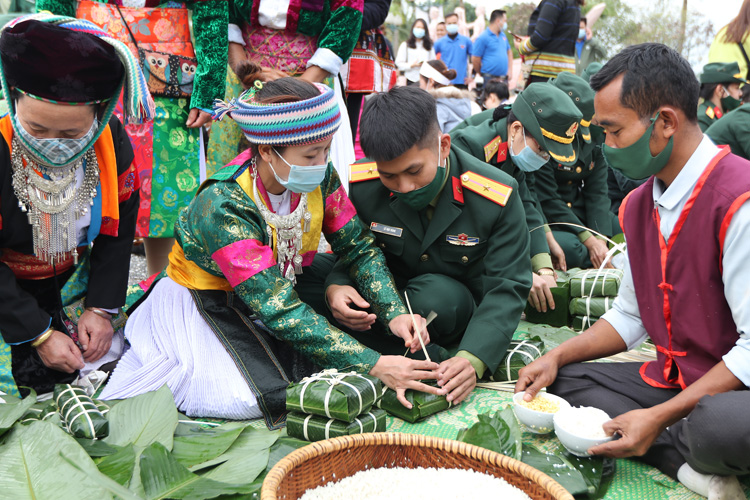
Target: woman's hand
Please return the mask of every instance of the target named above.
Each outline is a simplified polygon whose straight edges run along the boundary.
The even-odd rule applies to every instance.
[[[83,359],[87,362],[92,362],[97,360],[104,356],[110,349],[114,332],[110,320],[104,318],[87,309],[83,314],[79,320],[78,327],[79,342],[83,351]]]
[[[384,355],[380,357],[378,361],[368,374],[378,378],[387,386],[396,392],[398,400],[407,408],[411,410],[412,406],[405,397],[406,388],[439,395],[445,395],[447,390],[422,383],[421,380],[434,379],[438,377],[437,371],[439,367],[438,363],[433,362],[413,360],[405,357]]]
[[[212,115],[208,113],[197,108],[192,108],[189,113],[186,122],[186,126],[189,128],[197,128],[201,127],[206,124],[211,122],[212,118]]]
[[[84,367],[84,361],[79,348],[71,338],[59,331],[54,331],[48,339],[36,347],[38,353],[44,365],[51,369],[67,373],[72,373]]]

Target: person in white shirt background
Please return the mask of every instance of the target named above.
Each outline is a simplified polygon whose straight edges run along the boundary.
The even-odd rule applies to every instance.
[[[422,19],[417,19],[413,24],[409,38],[400,44],[395,61],[399,71],[403,72],[407,80],[407,85],[419,85],[419,70],[423,62],[435,59],[435,54],[433,48],[433,43],[429,35],[427,23]]]

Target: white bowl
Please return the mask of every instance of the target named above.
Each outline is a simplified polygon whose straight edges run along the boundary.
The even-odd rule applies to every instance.
[[[513,397],[513,410],[516,416],[528,432],[539,434],[546,434],[552,431],[554,428],[553,418],[556,413],[551,413],[538,411],[528,408],[520,404],[525,392],[518,392]],[[562,398],[545,392],[539,392],[536,397],[546,399],[559,405],[559,411],[570,407],[569,403]]]
[[[565,417],[575,412],[580,412],[582,410],[591,410],[591,407],[568,407],[559,411],[553,416],[554,428],[556,435],[565,448],[571,453],[580,457],[586,457],[590,456],[588,450],[592,447],[612,440],[615,436],[608,436],[596,438],[573,433],[576,431],[564,428]],[[602,415],[602,424],[611,418],[603,411],[597,409]]]

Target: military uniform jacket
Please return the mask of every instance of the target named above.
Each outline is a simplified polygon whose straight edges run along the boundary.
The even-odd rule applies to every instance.
[[[552,264],[544,230],[539,227],[545,224],[541,208],[534,192],[534,179],[516,167],[509,156],[507,140],[507,119],[502,119],[494,123],[491,118],[478,125],[464,128],[457,132],[454,130],[451,134],[452,142],[454,146],[467,152],[472,156],[497,168],[514,178],[518,184],[518,191],[524,207],[527,231],[531,231],[530,236],[530,254],[532,258],[542,253],[546,257],[542,259],[534,258],[534,271],[547,267],[551,268]]]
[[[717,145],[729,145],[733,154],[740,156],[746,159],[750,159],[750,106],[744,105],[728,113],[720,120],[715,121],[705,132]]]
[[[720,108],[709,101],[704,101],[699,105],[697,114],[698,118],[698,122],[701,129],[704,132],[721,118],[723,117],[723,113]]]
[[[375,165],[367,160],[352,166],[350,197],[360,217],[371,229],[399,288],[403,288],[411,278],[429,273],[448,276],[464,284],[472,294],[477,306],[459,346],[459,350],[465,350],[477,357],[493,372],[504,356],[525,305],[531,285],[531,272],[529,256],[529,235],[523,222],[524,214],[517,183],[509,176],[477,160],[463,151],[451,148],[449,177],[438,199],[431,219],[409,207],[380,182]],[[351,284],[338,265],[325,284]],[[365,172],[365,180],[359,180],[358,169]]]
[[[552,160],[533,174],[536,179],[535,188],[536,194],[544,212],[544,216],[549,223],[561,222],[582,225],[608,236],[612,236],[612,222],[609,210],[610,204],[607,187],[608,167],[601,150],[601,140],[585,143],[577,138],[583,144],[579,151],[579,161],[573,166],[566,166]],[[552,226],[552,230],[566,230],[580,234],[584,230],[566,226]]]

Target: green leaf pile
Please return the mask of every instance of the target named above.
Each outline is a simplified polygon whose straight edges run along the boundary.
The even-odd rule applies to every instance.
[[[59,418],[40,419],[46,403],[37,403],[35,392],[23,400],[3,395],[0,410],[0,496],[17,499],[80,498],[143,500],[169,499],[251,498],[259,492],[263,477],[278,460],[290,452],[309,443],[281,436],[282,432],[250,427],[247,422],[232,422],[212,427],[205,423],[181,420],[169,389],[165,386],[158,390],[115,403],[107,414],[110,434],[103,440],[75,439],[60,427]]]
[[[543,472],[559,483],[572,494],[599,497],[605,492],[608,485],[603,480],[603,461],[600,457],[580,458],[569,453],[560,445],[555,446],[550,442],[549,451],[543,451],[535,447],[523,444],[521,428],[511,408],[507,407],[493,415],[488,414],[478,414],[478,422],[469,428],[458,432],[456,440],[482,447],[519,460]]]

